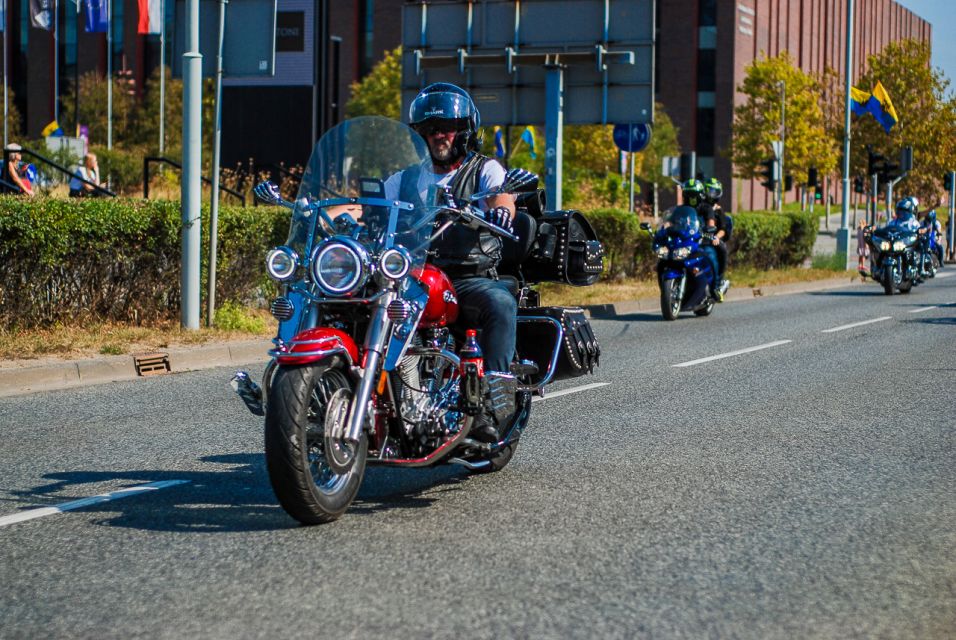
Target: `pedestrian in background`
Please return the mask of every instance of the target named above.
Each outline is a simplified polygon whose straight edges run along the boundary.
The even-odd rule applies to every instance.
[[[104,194],[96,189],[96,186],[102,187],[99,178],[97,158],[95,154],[88,153],[84,156],[82,164],[79,165],[75,174],[71,179],[69,187],[69,197],[93,197]]]
[[[865,236],[866,223],[865,219],[860,219],[857,226],[857,242],[858,270],[862,273],[866,274],[867,270],[865,266],[865,259],[869,257],[869,247],[866,241]]]
[[[12,143],[5,146],[5,151],[10,152],[6,155],[9,159],[9,165],[6,169],[6,174],[10,182],[18,189],[20,193],[30,196],[34,196],[33,182],[35,174],[33,167],[22,162],[22,147],[18,144]]]

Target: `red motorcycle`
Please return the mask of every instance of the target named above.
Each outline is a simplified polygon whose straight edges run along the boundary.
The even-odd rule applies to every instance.
[[[368,464],[417,467],[453,462],[476,472],[500,471],[511,459],[530,417],[532,396],[556,380],[592,373],[601,351],[582,309],[540,307],[530,283],[553,279],[579,285],[593,284],[602,272],[603,247],[579,211],[545,212],[534,174],[512,169],[501,189],[473,196],[469,202],[454,202],[447,193],[435,194],[440,204],[422,207],[386,197],[386,180],[411,166],[431,169],[427,144],[411,128],[380,116],[350,119],[327,132],[316,145],[294,203],[282,200],[275,185],[264,183],[255,188],[260,199],[292,210],[288,243],[271,251],[265,260],[268,273],[281,289],[270,310],[280,323],[261,388],[244,372],[237,372],[231,383],[253,414],[265,416],[265,454],[270,481],[281,506],[293,517],[306,525],[328,522],[341,516],[356,497]],[[458,302],[450,278],[427,261],[431,242],[454,223],[496,234],[502,241],[501,278],[507,278],[519,302],[517,355],[510,373],[484,372],[480,356],[459,357],[467,327],[457,326]],[[472,203],[497,193],[520,193],[514,234],[488,223]],[[478,416],[495,421],[501,441],[488,444],[468,437]]]

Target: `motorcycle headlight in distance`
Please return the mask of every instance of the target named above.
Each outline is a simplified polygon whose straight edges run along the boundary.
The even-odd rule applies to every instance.
[[[270,251],[267,255],[266,261],[267,271],[270,277],[277,281],[284,281],[292,278],[295,274],[298,263],[298,257],[295,251],[286,246],[280,246]]]
[[[890,242],[885,240],[880,242],[880,251],[884,252],[889,250],[890,248]]]
[[[406,250],[402,248],[391,248],[382,253],[379,259],[379,268],[382,274],[386,277],[393,280],[398,280],[404,277],[409,271],[411,264],[411,259]]]
[[[368,266],[369,262],[367,254],[362,246],[348,238],[331,238],[318,246],[313,254],[311,265],[311,271],[314,281],[327,295],[336,296],[348,295],[363,285],[368,277]]]
[[[669,253],[669,249],[664,246],[656,248],[656,252],[657,256],[661,258],[667,258]]]
[[[905,243],[902,241],[897,241],[893,242],[893,251],[896,252],[902,252],[905,248]]]
[[[673,250],[673,256],[678,259],[683,259],[689,256],[691,251],[689,247],[681,247]]]

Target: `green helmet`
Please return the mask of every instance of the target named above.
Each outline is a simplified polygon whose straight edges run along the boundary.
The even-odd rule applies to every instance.
[[[720,198],[722,194],[722,183],[716,178],[712,176],[705,184],[706,198],[712,203],[716,203]]]
[[[699,179],[691,178],[682,184],[682,191],[684,204],[695,207],[701,204],[705,189],[703,184]]]

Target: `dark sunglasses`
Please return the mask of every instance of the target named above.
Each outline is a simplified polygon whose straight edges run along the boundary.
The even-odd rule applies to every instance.
[[[438,123],[429,123],[418,126],[417,131],[424,137],[430,136],[439,133],[443,134],[459,132],[459,127],[454,123],[448,123],[440,122]]]

